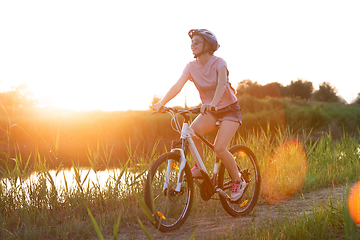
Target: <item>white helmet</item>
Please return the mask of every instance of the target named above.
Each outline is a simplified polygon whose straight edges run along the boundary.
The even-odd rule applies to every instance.
[[[206,29],[191,29],[188,33],[191,39],[196,35],[200,35],[201,36],[212,45],[214,53],[220,46],[221,45],[219,45],[215,35],[210,31]]]

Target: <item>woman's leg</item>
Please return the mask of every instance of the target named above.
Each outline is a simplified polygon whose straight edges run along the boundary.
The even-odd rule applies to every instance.
[[[233,181],[237,180],[241,181],[241,177],[238,171],[236,164],[232,155],[228,150],[228,146],[231,140],[235,134],[240,124],[238,122],[230,121],[222,121],[217,136],[215,140],[214,149],[216,154],[221,160],[224,164],[230,175]]]
[[[209,114],[204,114],[206,115],[199,114],[201,115],[198,115],[191,125],[191,127],[197,134],[202,135],[203,135],[216,129],[216,120],[213,116]],[[193,140],[202,159],[203,161],[203,149],[202,142],[196,137],[192,137]]]

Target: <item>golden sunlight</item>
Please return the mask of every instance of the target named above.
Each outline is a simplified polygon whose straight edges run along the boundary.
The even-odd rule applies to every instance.
[[[303,145],[297,140],[286,141],[282,146],[279,146],[275,151],[272,158],[266,165],[263,175],[263,190],[262,194],[265,200],[269,203],[274,203],[285,200],[294,195],[301,187],[305,179],[307,172],[307,157]]]
[[[40,86],[32,87],[31,90],[38,99],[47,107],[52,107],[80,111],[96,110],[109,111],[123,111],[135,109],[147,110],[147,106],[150,105],[151,99],[142,98],[140,102],[136,97],[136,94],[132,91],[126,88],[125,84],[120,82],[111,86],[103,82],[96,84],[88,84],[79,80],[77,84],[58,84],[52,88],[48,88]]]

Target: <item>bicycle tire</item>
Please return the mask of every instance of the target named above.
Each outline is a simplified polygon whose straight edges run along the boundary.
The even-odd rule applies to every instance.
[[[230,153],[234,156],[239,171],[248,184],[246,189],[242,197],[236,203],[231,201],[225,197],[220,196],[220,200],[223,207],[230,215],[235,217],[247,215],[252,211],[256,204],[259,196],[261,179],[260,172],[257,161],[256,157],[252,151],[248,147],[241,145],[236,145],[229,149]],[[232,181],[223,163],[221,163],[218,176],[218,187],[225,191],[229,196],[231,195]]]
[[[148,173],[144,191],[144,200],[147,206],[150,210],[155,218],[154,226],[162,232],[166,232],[174,230],[183,225],[190,212],[193,199],[193,195],[194,191],[193,186],[193,181],[191,171],[189,166],[186,162],[185,169],[185,173],[183,177],[182,185],[180,193],[175,193],[176,184],[178,179],[179,171],[177,168],[180,159],[180,155],[175,153],[170,152],[162,155],[153,163]],[[163,190],[168,162],[168,160],[172,160],[177,166],[173,165],[169,180],[169,184],[167,189]]]

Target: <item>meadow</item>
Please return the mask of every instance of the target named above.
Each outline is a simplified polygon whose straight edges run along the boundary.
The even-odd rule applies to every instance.
[[[142,195],[144,183],[149,165],[163,152],[169,149],[171,140],[179,138],[170,126],[169,117],[163,114],[153,114],[149,111],[107,112],[79,112],[15,109],[0,116],[1,144],[0,224],[0,239],[96,239],[99,233],[108,238],[133,239],[129,231],[140,228],[139,220],[147,228],[152,228],[137,198]],[[321,188],[336,185],[349,186],[360,179],[360,143],[358,126],[360,125],[360,109],[358,105],[315,103],[291,99],[270,99],[260,100],[249,97],[238,99],[243,109],[243,123],[234,139],[234,143],[245,144],[253,150],[259,161],[263,182],[259,206],[288,200],[294,193],[316,191]],[[300,239],[300,232],[306,232],[315,239],[327,239],[351,237],[358,239],[359,231],[351,220],[346,210],[346,191],[344,197],[329,201],[322,205],[314,205],[313,213],[280,220],[270,218],[256,225],[248,224],[239,229],[228,229],[226,233],[208,234],[205,238],[212,239],[247,238],[260,239]],[[223,211],[218,201],[201,202],[197,190],[192,212],[188,220],[190,225],[197,217],[212,217],[211,214]],[[99,173],[100,169],[115,168],[121,170],[114,173],[102,187],[96,180],[88,181],[89,172]],[[74,188],[66,184],[71,181],[61,173],[64,168],[73,168]],[[64,180],[66,187],[58,188],[54,182],[54,176],[51,171]],[[36,180],[29,181],[29,176],[36,172]],[[8,156],[16,159],[16,163],[7,160]],[[206,136],[213,140],[214,134]],[[256,216],[256,206],[253,214]]]
[[[16,108],[14,109],[0,110],[0,125],[2,129],[0,133],[0,148],[11,157],[15,156],[17,149],[26,159],[35,150],[48,159],[51,168],[57,168],[60,164],[66,167],[71,167],[74,161],[81,166],[89,166],[88,155],[97,155],[99,160],[95,160],[99,167],[117,167],[119,162],[125,163],[129,156],[129,152],[151,159],[154,149],[157,153],[162,152],[171,145],[171,141],[180,137],[171,127],[168,114],[154,114],[150,111],[131,111],[107,112],[99,111],[75,112],[58,109],[36,109]],[[316,138],[330,131],[335,138],[339,138],[344,133],[352,135],[358,135],[357,126],[360,126],[360,104],[354,104],[350,105],[313,102],[295,99],[282,99],[278,98],[258,99],[250,96],[246,96],[239,99],[244,119],[243,124],[238,131],[236,137],[245,137],[249,135],[269,128],[271,133],[276,133],[279,128],[284,132],[287,128],[294,133],[310,136]],[[208,135],[209,139],[214,139],[216,133]],[[30,158],[30,164],[33,164],[34,158]],[[100,160],[105,158],[110,162],[104,162]],[[110,152],[111,156],[105,156]],[[136,161],[136,157],[132,162]]]

